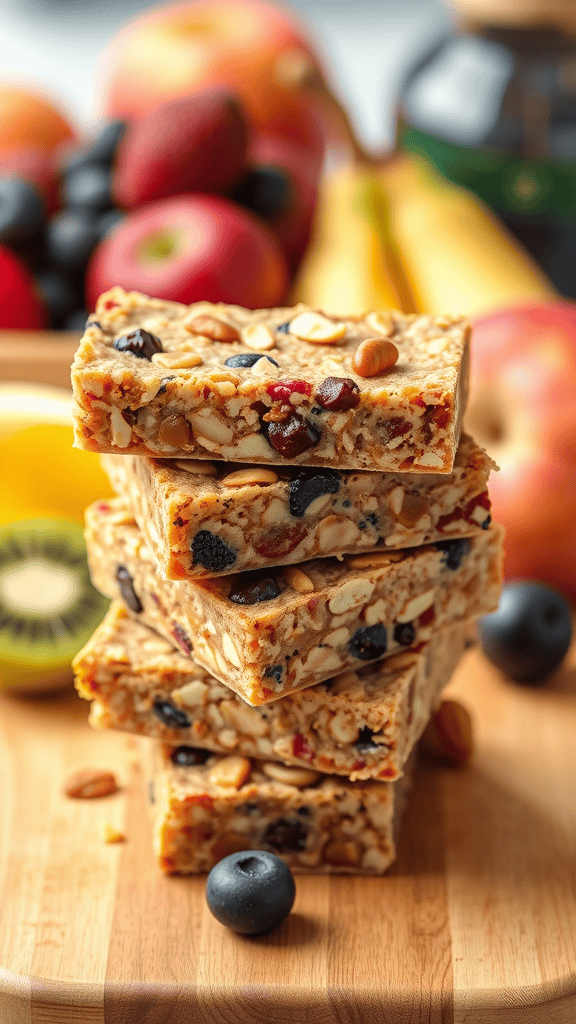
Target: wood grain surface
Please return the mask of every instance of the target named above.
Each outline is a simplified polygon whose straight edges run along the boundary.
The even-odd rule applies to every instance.
[[[0,696],[0,1024],[434,1024],[574,1024],[576,1014],[576,653],[573,649],[569,663],[550,688],[530,690],[504,681],[472,650],[449,688],[472,708],[478,744],[471,766],[463,771],[420,768],[403,826],[398,861],[384,879],[298,877],[295,910],[279,929],[268,937],[244,938],[227,931],[211,917],[204,902],[204,878],[163,877],[154,863],[139,770],[131,737],[88,729],[87,706],[71,693],[34,700]],[[63,796],[62,785],[70,770],[85,766],[115,769],[122,784],[120,793],[96,801],[74,801]],[[126,843],[106,846],[99,831],[106,821],[125,831]]]
[[[36,382],[70,388],[70,366],[81,335],[77,332],[0,331],[0,381]]]

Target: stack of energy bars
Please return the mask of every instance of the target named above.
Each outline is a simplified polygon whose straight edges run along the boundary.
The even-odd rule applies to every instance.
[[[156,856],[166,872],[204,872],[226,854],[252,847],[276,852],[296,871],[381,874],[394,860],[397,827],[409,785],[411,754],[463,651],[470,622],[497,608],[501,586],[502,530],[491,522],[486,480],[494,464],[460,427],[466,401],[469,327],[462,319],[374,311],[363,318],[338,319],[304,307],[251,311],[235,306],[168,303],[116,288],[101,297],[73,364],[76,445],[100,453],[117,498],[97,502],[87,510],[87,543],[94,584],[114,601],[104,621],[74,663],[79,694],[92,702],[91,724],[139,734],[147,767]]]

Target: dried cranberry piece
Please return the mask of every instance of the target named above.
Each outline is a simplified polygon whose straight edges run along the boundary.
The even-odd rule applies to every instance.
[[[281,455],[285,458],[296,458],[305,451],[317,445],[320,440],[321,432],[316,426],[296,415],[292,415],[287,421],[264,424],[264,433],[270,445]]]
[[[374,732],[364,725],[359,732],[358,738],[353,747],[361,754],[373,752],[379,749],[379,745],[373,741]]]
[[[401,645],[408,647],[414,642],[416,631],[411,621],[406,623],[400,623],[395,626],[394,633],[394,640]]]
[[[262,843],[281,853],[285,853],[296,850],[302,850],[305,846],[308,830],[302,822],[297,819],[279,818],[269,824],[262,837]]]
[[[387,633],[385,627],[378,623],[374,625],[357,629],[349,641],[348,648],[352,656],[365,661],[376,659],[382,656],[387,651]]]
[[[436,542],[434,546],[443,552],[442,562],[448,570],[456,571],[460,566],[462,562],[471,549],[471,542],[469,538],[454,539]]]
[[[280,664],[276,664],[271,666],[267,666],[264,672],[264,677],[269,678],[273,678],[277,684],[281,684],[282,678],[283,666]]]
[[[299,525],[287,530],[284,526],[275,527],[268,530],[263,538],[254,542],[254,549],[261,556],[268,559],[277,558],[284,558],[294,550],[301,542],[306,535],[306,528]]]
[[[225,360],[225,365],[232,368],[252,368],[259,359],[264,358],[268,359],[274,366],[278,367],[279,365],[273,358],[263,353],[240,353],[232,356]]]
[[[346,411],[357,406],[360,402],[360,391],[358,385],[350,378],[329,377],[322,382],[316,391],[315,398],[320,405],[331,411]]]
[[[182,728],[189,728],[191,724],[190,718],[184,712],[169,702],[159,698],[154,701],[153,710],[157,717],[168,727],[177,729]]]
[[[271,577],[255,577],[251,575],[246,577],[237,577],[228,595],[229,600],[242,605],[250,605],[271,600],[277,597],[281,593],[280,588],[275,578]]]
[[[141,613],[143,606],[135,591],[132,578],[126,567],[122,565],[118,565],[116,572],[116,579],[119,585],[120,593],[123,600],[129,609],[135,613]]]
[[[308,745],[302,734],[298,733],[294,735],[292,745],[292,752],[294,757],[313,763],[315,758],[315,753]]]
[[[204,764],[211,755],[210,751],[203,750],[187,745],[180,745],[172,750],[170,757],[173,763],[180,766],[189,767]]]
[[[304,394],[308,396],[311,394],[312,388],[311,384],[300,380],[286,380],[274,382],[268,385],[266,389],[267,393],[276,401],[280,401],[285,402],[289,401],[290,395],[294,393]]]
[[[310,504],[317,498],[323,495],[339,493],[341,479],[338,471],[327,469],[303,470],[291,481],[289,488],[289,510],[292,517],[303,518]]]
[[[193,649],[193,645],[188,635],[181,625],[175,623],[172,629],[171,633],[178,645],[184,652],[186,655],[190,656]]]
[[[384,426],[384,430],[387,440],[392,440],[405,434],[411,430],[411,423],[398,415],[397,417],[392,417],[385,422]]]
[[[162,343],[155,335],[141,328],[137,328],[136,330],[115,340],[114,345],[115,349],[122,352],[128,352],[138,357],[150,361],[153,355],[157,352],[163,351]]]
[[[193,564],[200,564],[210,571],[219,572],[234,564],[236,560],[236,553],[220,538],[206,530],[201,530],[194,536],[191,547],[193,559]]]

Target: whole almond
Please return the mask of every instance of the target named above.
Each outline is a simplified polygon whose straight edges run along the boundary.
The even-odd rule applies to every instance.
[[[470,715],[466,708],[455,700],[444,700],[440,705],[431,718],[421,738],[421,749],[426,756],[452,766],[460,766],[466,764],[472,755],[473,749],[472,725]]]
[[[214,317],[207,315],[198,315],[185,325],[190,333],[202,335],[209,338],[214,341],[225,342],[232,342],[240,340],[240,335],[237,329],[230,325]]]
[[[64,786],[64,791],[67,796],[77,799],[92,799],[106,796],[116,792],[119,788],[114,774],[110,772],[96,769],[82,769],[72,774],[67,780]]]
[[[397,362],[399,355],[398,350],[392,342],[381,338],[373,338],[362,341],[357,347],[352,360],[352,368],[360,377],[369,378],[381,375],[391,369]]]

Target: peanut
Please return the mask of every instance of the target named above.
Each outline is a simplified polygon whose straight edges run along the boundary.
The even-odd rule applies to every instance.
[[[186,324],[186,328],[190,333],[202,335],[214,341],[224,342],[228,343],[240,340],[239,332],[232,326],[214,317],[207,315],[199,315]]]
[[[115,777],[112,772],[95,769],[80,769],[68,778],[64,787],[65,794],[69,797],[77,799],[91,799],[106,796],[116,792],[119,788]]]
[[[383,374],[395,365],[399,356],[398,350],[392,342],[379,338],[365,339],[358,345],[352,360],[352,369],[360,376],[366,378],[375,377]]]
[[[315,589],[314,583],[306,573],[294,566],[289,566],[283,571],[283,576],[288,586],[301,594],[312,593]]]

